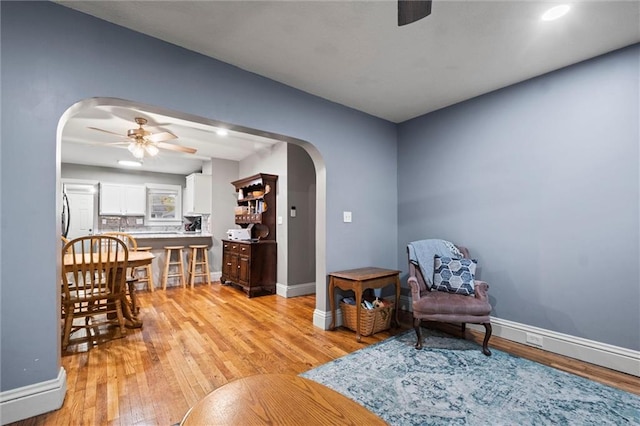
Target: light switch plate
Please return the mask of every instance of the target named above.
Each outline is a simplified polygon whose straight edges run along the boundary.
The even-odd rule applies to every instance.
[[[277,219],[277,223],[280,225],[284,224],[283,223],[283,218],[282,216],[278,216]]]
[[[142,225],[144,221],[143,220],[142,218],[136,218],[136,224],[138,225]]]
[[[344,211],[343,214],[343,222],[348,223],[352,222],[352,212],[348,211]]]

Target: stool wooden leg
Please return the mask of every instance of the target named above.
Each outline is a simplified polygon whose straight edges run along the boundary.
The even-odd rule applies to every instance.
[[[146,271],[148,282],[147,280],[148,286],[151,292],[154,292],[153,272],[152,268],[153,269],[151,264],[150,264],[146,266]]]
[[[166,251],[165,249],[165,261],[164,272],[162,280],[162,289],[166,291],[167,282],[169,271],[169,266],[171,261],[170,257],[171,253],[171,250],[167,249]]]
[[[204,264],[206,274],[207,284],[210,285],[211,285],[211,277],[208,259],[208,250],[203,248]]]
[[[195,284],[196,271],[197,257],[197,251],[199,251],[195,248],[191,248],[191,251],[189,263],[189,280],[190,288],[193,289]]]
[[[180,260],[179,265],[180,275],[181,284],[183,288],[186,288],[186,283],[184,267],[183,252],[181,248],[179,251]]]

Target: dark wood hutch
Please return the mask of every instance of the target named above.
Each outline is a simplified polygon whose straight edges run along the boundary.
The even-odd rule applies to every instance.
[[[251,240],[237,240],[223,239],[222,273],[221,278],[221,283],[228,283],[240,287],[250,297],[262,294],[274,294],[276,290],[277,260],[276,227],[276,183],[279,176],[260,173],[249,177],[232,182],[238,195],[238,199],[235,214],[235,223],[241,227],[249,230]]]

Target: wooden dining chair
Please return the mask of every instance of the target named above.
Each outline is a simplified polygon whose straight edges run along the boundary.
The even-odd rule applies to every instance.
[[[127,246],[130,251],[136,251],[138,247],[136,239],[131,234],[124,232],[110,231],[112,232],[106,232],[101,235],[113,236],[123,241]]]
[[[62,341],[62,351],[66,350],[70,342],[71,334],[82,329],[86,330],[86,336],[90,346],[100,338],[100,327],[115,324],[119,327],[119,337],[125,336],[126,331],[121,302],[125,291],[125,273],[117,266],[128,261],[128,247],[120,240],[111,236],[100,235],[79,237],[68,242],[62,249],[62,310],[64,318]]]
[[[138,280],[134,268],[127,268],[126,279],[127,294],[131,303],[131,308],[135,316],[139,311],[139,307],[137,301],[136,290],[135,286]],[[139,250],[136,239],[130,233],[113,231],[111,232],[107,232],[101,235],[114,236],[126,244],[127,247],[130,252]]]

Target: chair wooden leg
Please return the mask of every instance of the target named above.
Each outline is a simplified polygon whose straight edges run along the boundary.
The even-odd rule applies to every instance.
[[[415,345],[415,349],[422,349],[422,340],[421,323],[421,319],[417,318],[414,318],[414,327],[416,335],[417,340]]]
[[[488,343],[492,333],[492,327],[490,323],[484,323],[485,331],[485,337],[483,341],[483,346],[482,351],[486,356],[490,356],[491,352],[488,348]]]
[[[73,322],[73,306],[67,306],[65,309],[65,315],[64,330],[62,340],[62,350],[65,351],[69,344],[70,340],[71,331]]]

